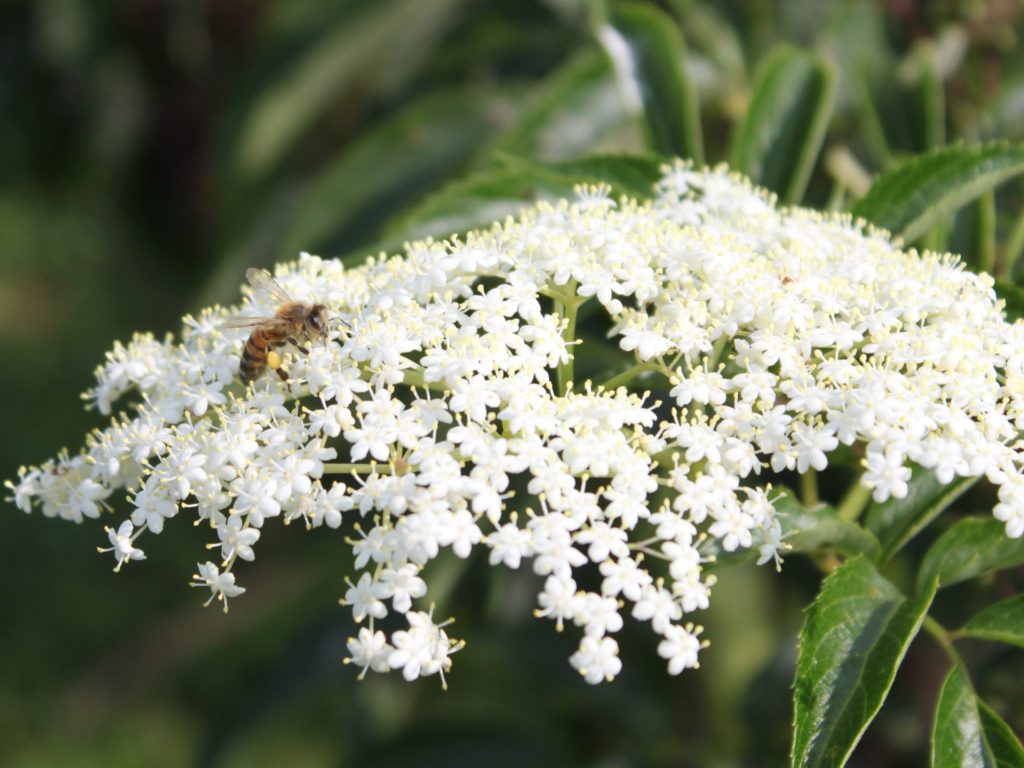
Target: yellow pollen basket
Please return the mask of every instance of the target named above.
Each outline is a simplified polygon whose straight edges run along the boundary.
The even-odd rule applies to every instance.
[[[275,370],[280,368],[283,362],[281,356],[277,351],[272,350],[267,353],[267,363],[269,367]]]

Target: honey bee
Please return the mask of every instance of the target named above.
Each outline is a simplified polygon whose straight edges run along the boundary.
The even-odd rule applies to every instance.
[[[249,268],[245,275],[253,289],[254,295],[278,305],[274,315],[267,317],[239,316],[226,321],[223,326],[229,328],[254,328],[246,341],[239,365],[239,374],[243,384],[257,380],[267,367],[274,369],[282,380],[287,380],[287,372],[283,369],[280,353],[275,350],[289,343],[303,354],[309,354],[303,343],[312,343],[324,333],[327,321],[327,308],[323,303],[308,304],[293,300],[265,269]]]

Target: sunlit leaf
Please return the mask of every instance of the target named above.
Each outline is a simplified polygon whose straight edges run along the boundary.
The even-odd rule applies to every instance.
[[[603,182],[610,186],[612,197],[627,195],[644,197],[651,195],[651,186],[658,177],[661,159],[653,156],[609,155],[545,165],[518,158],[505,158],[499,167],[483,171],[449,185],[397,220],[389,227],[382,248],[398,247],[402,242],[427,237],[444,237],[474,228],[488,226],[533,204],[539,200],[574,197],[576,185]]]
[[[985,737],[996,760],[995,764],[996,768],[1022,768],[1024,764],[1024,749],[1019,738],[1012,728],[990,707],[983,701],[978,698],[977,703]]]
[[[943,148],[905,161],[877,179],[869,191],[851,210],[854,214],[909,241],[915,241],[937,222],[947,219],[964,205],[1006,180],[1024,171],[1024,145],[1009,143],[993,143],[971,147],[961,146]]]
[[[602,26],[597,33],[627,93],[626,99],[639,97],[653,150],[702,162],[704,157],[697,95],[686,69],[686,52],[682,34],[672,19],[656,7],[631,3],[612,3],[610,13],[610,26]]]
[[[515,114],[515,98],[508,90],[472,88],[427,96],[368,131],[323,169],[298,207],[293,223],[281,249],[282,257],[292,257],[301,250],[319,253],[333,244],[336,251],[338,234],[357,223],[365,231],[368,218],[379,225],[460,169],[496,127],[496,116]]]
[[[849,556],[863,554],[872,559],[876,559],[880,552],[879,542],[871,532],[854,523],[840,519],[833,507],[822,504],[811,510],[805,509],[790,491],[781,488],[774,503],[784,532],[784,542],[796,552],[804,552],[826,547]]]
[[[578,179],[536,166],[526,168],[517,165],[513,168],[488,170],[449,184],[388,227],[382,248],[390,250],[403,242],[429,237],[443,237],[475,228],[488,226],[543,199],[551,200],[571,196]]]
[[[596,183],[603,182],[611,186],[616,194],[625,194],[642,199],[652,197],[654,184],[660,179],[662,166],[666,163],[665,159],[655,155],[596,155],[575,160],[549,164],[547,167],[556,172],[577,179],[584,183]]]
[[[934,583],[913,599],[909,599],[880,575],[869,560],[861,556],[848,562],[826,578],[817,598],[808,611],[800,639],[800,651],[794,687],[794,735],[790,765],[823,768],[844,765],[866,729],[882,705],[909,644],[916,634],[934,595]]]
[[[1006,568],[1024,564],[1024,538],[1012,539],[1007,536],[1004,523],[990,517],[986,518],[967,518],[960,521],[942,535],[932,546],[924,558],[918,576],[918,588],[936,579],[939,586],[944,587],[976,576],[987,571]]]
[[[1019,768],[1024,762],[1024,753],[1018,740],[1001,718],[977,698],[966,672],[958,663],[949,672],[942,687],[937,704],[931,739],[931,768],[961,768],[965,766],[976,766],[980,768]]]
[[[485,154],[503,153],[551,162],[574,158],[601,150],[608,142],[623,134],[634,133],[636,142],[642,142],[636,122],[623,105],[607,59],[592,50],[587,50],[573,58],[535,88],[519,107],[521,114],[496,136],[484,150]]]
[[[1024,595],[1017,595],[989,606],[971,619],[961,631],[966,635],[1024,647]]]
[[[747,175],[757,183],[779,193],[784,202],[795,203],[801,200],[820,150],[833,109],[836,77],[832,64],[817,55],[780,45],[765,61],[754,84],[751,102],[742,122],[736,132],[731,154],[733,167]]]
[[[1024,290],[1014,284],[1003,281],[996,281],[995,286],[995,290],[999,298],[1005,302],[1005,307],[1004,309],[1007,319],[1011,322],[1024,318]]]
[[[267,83],[250,110],[237,143],[236,163],[242,177],[255,178],[271,170],[327,110],[342,103],[353,92],[388,91],[402,84],[431,50],[456,17],[455,11],[465,0],[378,0],[325,33],[320,41],[279,73],[274,82]]]
[[[907,497],[900,499],[893,497],[884,502],[871,504],[865,517],[866,526],[882,544],[882,563],[887,560],[976,482],[976,478],[958,478],[945,486],[939,482],[932,471],[919,467],[914,467],[912,477],[909,483]]]

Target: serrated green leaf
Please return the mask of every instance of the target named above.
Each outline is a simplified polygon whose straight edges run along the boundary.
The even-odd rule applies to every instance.
[[[457,16],[456,9],[465,0],[378,0],[356,16],[348,17],[278,75],[275,82],[268,83],[250,109],[237,143],[236,166],[243,177],[254,179],[270,171],[318,119],[349,92],[387,91],[396,87],[411,74]]]
[[[381,249],[390,251],[404,242],[429,237],[444,237],[476,228],[487,227],[534,204],[538,200],[573,196],[574,185],[580,183],[578,179],[536,166],[524,166],[489,170],[452,183],[394,222],[387,229]]]
[[[573,197],[575,185],[604,182],[610,186],[612,196],[650,197],[652,191],[651,186],[660,174],[661,159],[653,156],[633,155],[608,155],[548,165],[517,158],[505,158],[501,166],[478,173],[449,185],[388,227],[385,240],[380,247],[388,251],[406,241],[428,237],[442,237],[480,227],[486,227],[533,204],[539,200]]]
[[[769,55],[756,78],[750,105],[735,135],[731,154],[733,167],[747,175],[758,184],[777,192],[785,203],[797,203],[802,198],[821,147],[834,106],[836,76],[833,65],[818,55],[781,45]]]
[[[984,733],[995,759],[995,768],[1024,768],[1024,747],[1013,729],[990,707],[983,701],[978,698],[977,703]]]
[[[910,642],[917,633],[934,595],[934,583],[911,601],[880,575],[867,558],[860,556],[851,560],[827,577],[816,600],[809,609],[800,637],[800,650],[794,686],[794,733],[790,766],[825,768],[844,765],[867,727],[883,703]]]
[[[940,588],[969,579],[987,571],[1011,567],[1024,564],[1024,538],[1011,539],[1007,536],[1004,523],[992,518],[967,518],[960,521],[942,535],[931,547],[923,560],[918,577],[918,587],[936,579]]]
[[[1024,317],[1024,291],[1014,284],[1003,281],[996,281],[994,288],[998,297],[1004,301],[1005,305],[1004,310],[1008,321],[1013,322]]]
[[[1024,172],[1024,144],[991,143],[972,147],[956,146],[939,149],[903,162],[877,179],[869,191],[852,209],[853,214],[890,231],[908,241],[917,240],[935,223],[950,216],[967,203],[1006,180]]]
[[[1024,759],[1024,753],[1019,742],[1001,718],[977,698],[966,672],[958,663],[951,669],[944,682],[938,699],[931,738],[931,768],[961,768],[965,766],[984,768],[1020,768]]]
[[[712,4],[691,2],[691,0],[669,0],[670,9],[687,36],[687,51],[695,71],[699,65],[702,77],[693,79],[703,95],[711,99],[726,100],[739,89],[746,87],[746,64],[743,47],[737,28],[727,17],[725,12]]]
[[[1024,647],[1024,595],[1019,595],[999,602],[984,609],[970,620],[963,628],[962,634]]]
[[[550,164],[546,167],[553,171],[580,180],[580,183],[596,183],[603,182],[611,186],[615,194],[624,194],[640,199],[649,199],[653,194],[653,187],[662,176],[661,170],[667,159],[654,155],[618,155],[597,155],[576,160]]]
[[[796,552],[805,552],[824,547],[828,547],[847,556],[862,554],[873,560],[879,556],[880,550],[879,542],[873,534],[855,523],[840,519],[833,507],[821,504],[812,510],[805,509],[789,489],[780,489],[775,504],[786,543]]]
[[[891,498],[881,503],[872,503],[868,508],[865,519],[866,526],[878,539],[882,546],[880,562],[885,562],[975,483],[977,478],[959,478],[946,485],[941,484],[931,470],[915,466],[908,484],[908,494],[904,499]]]
[[[571,59],[533,91],[521,107],[522,113],[497,135],[480,154],[485,157],[501,153],[549,162],[561,161],[594,152],[607,142],[614,142],[620,134],[630,132],[636,145],[642,141],[636,122],[623,106],[607,59],[593,50],[586,50]]]
[[[280,249],[281,257],[292,257],[301,250],[319,253],[336,246],[339,235],[356,223],[365,228],[368,211],[381,224],[462,167],[473,152],[489,137],[495,126],[494,114],[514,114],[516,93],[501,89],[472,87],[467,89],[430,95],[415,102],[362,135],[322,171],[299,204],[290,229]]]
[[[697,93],[686,70],[686,51],[682,33],[670,17],[656,7],[629,3],[614,3],[611,8],[610,18],[611,26],[602,26],[597,34],[627,91],[639,95],[651,146],[656,152],[688,158],[702,164],[704,158]]]

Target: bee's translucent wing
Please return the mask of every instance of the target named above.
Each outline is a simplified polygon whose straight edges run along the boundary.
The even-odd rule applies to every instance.
[[[293,302],[291,298],[271,275],[268,271],[256,268],[249,268],[246,273],[246,277],[253,290],[254,298],[261,303],[270,304],[277,306]]]
[[[223,328],[245,328],[270,325],[275,324],[279,320],[273,316],[259,316],[237,315],[224,320],[219,326]]]

